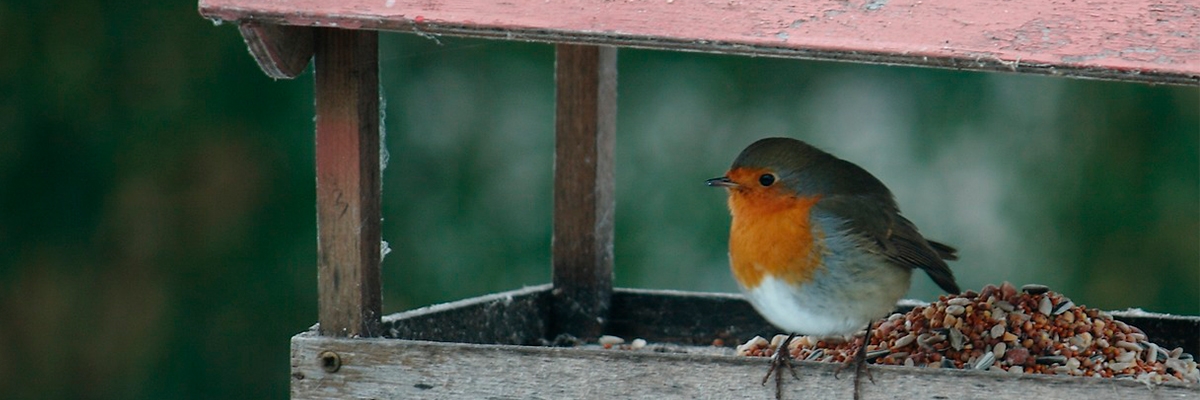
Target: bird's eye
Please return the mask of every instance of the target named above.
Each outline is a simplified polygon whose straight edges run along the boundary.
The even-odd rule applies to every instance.
[[[764,174],[759,177],[759,182],[763,187],[771,186],[775,182],[776,178],[773,174]]]

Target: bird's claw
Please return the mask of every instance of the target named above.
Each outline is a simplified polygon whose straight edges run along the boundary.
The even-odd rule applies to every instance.
[[[782,400],[782,393],[783,377],[781,369],[785,366],[794,378],[798,380],[799,376],[795,371],[789,347],[790,341],[794,338],[795,334],[791,334],[783,341],[772,358],[771,364],[767,373],[763,378],[761,384],[765,386],[766,383],[774,373],[775,377],[776,395],[775,399]]]

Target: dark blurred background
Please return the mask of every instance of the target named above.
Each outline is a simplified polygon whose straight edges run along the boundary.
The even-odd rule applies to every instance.
[[[311,71],[293,81],[272,81],[258,70],[233,26],[215,26],[197,15],[195,2],[0,1],[0,318],[0,397],[17,399],[282,398],[288,394],[288,338],[316,321],[315,220]],[[787,135],[807,140],[872,171],[893,189],[903,210],[928,236],[959,246],[963,260],[952,265],[966,289],[1004,281],[1045,283],[1085,305],[1106,309],[1140,308],[1160,312],[1200,315],[1200,90],[1191,88],[878,66],[632,50],[620,51],[617,193],[616,282],[619,286],[736,292],[726,267],[724,194],[702,185],[704,179],[720,175],[743,146],[763,136]],[[384,236],[394,250],[383,265],[385,311],[389,312],[548,282],[553,132],[553,49],[550,45],[385,34],[381,51],[390,162],[384,174]],[[917,277],[910,296],[929,300],[938,294],[927,278]]]

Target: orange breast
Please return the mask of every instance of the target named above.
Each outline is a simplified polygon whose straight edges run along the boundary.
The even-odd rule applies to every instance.
[[[775,190],[762,190],[732,190],[729,199],[732,221],[730,240],[731,268],[736,279],[748,289],[755,289],[765,276],[771,276],[789,283],[801,283],[810,281],[816,270],[821,267],[821,244],[824,235],[811,227],[810,212],[820,197],[799,197],[784,195]]]

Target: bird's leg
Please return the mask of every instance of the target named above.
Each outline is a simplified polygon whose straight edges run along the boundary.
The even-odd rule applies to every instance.
[[[854,394],[853,398],[856,400],[860,399],[861,377],[864,373],[873,384],[875,383],[872,375],[866,364],[867,346],[869,342],[874,323],[873,321],[868,324],[861,344],[855,354],[853,358],[848,360],[842,365],[835,370],[835,378],[838,378],[838,374],[845,368],[852,364],[855,366],[854,387]]]
[[[776,400],[782,399],[782,375],[781,366],[786,366],[788,370],[795,379],[800,379],[794,370],[791,358],[789,345],[796,335],[795,333],[791,333],[780,345],[776,350],[769,369],[767,373],[762,380],[764,386],[773,373],[775,374],[776,392]]]

